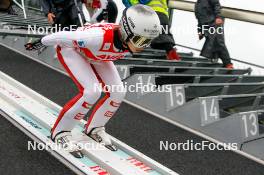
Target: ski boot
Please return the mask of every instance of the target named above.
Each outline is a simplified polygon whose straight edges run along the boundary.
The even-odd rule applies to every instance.
[[[80,148],[74,141],[70,141],[73,140],[72,135],[70,131],[61,131],[63,132],[59,132],[52,140],[57,144],[74,156],[74,157],[79,158],[83,158],[83,155],[81,151],[80,152]]]
[[[112,151],[117,151],[117,150],[116,146],[113,145],[111,141],[111,140],[108,135],[105,131],[105,127],[96,127],[98,128],[94,128],[89,132],[91,133],[85,134],[90,137],[94,140],[99,143],[101,143],[107,148]]]

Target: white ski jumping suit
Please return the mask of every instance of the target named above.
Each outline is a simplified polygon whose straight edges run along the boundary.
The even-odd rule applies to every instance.
[[[80,28],[76,31],[64,31],[45,36],[42,40],[43,45],[57,45],[57,53],[58,59],[79,89],[79,94],[76,96],[65,105],[61,111],[52,129],[52,137],[54,138],[60,131],[71,131],[79,120],[83,119],[83,118],[95,103],[96,103],[86,125],[85,131],[88,133],[94,128],[104,126],[115,113],[119,107],[125,95],[125,91],[121,79],[117,70],[112,61],[123,58],[128,52],[127,50],[118,50],[114,45],[114,31],[117,26],[118,25],[107,23],[88,25]],[[100,83],[103,85],[122,87],[124,89],[117,91],[111,90],[105,93],[105,96],[98,101],[101,96],[101,91],[95,87],[100,87]]]

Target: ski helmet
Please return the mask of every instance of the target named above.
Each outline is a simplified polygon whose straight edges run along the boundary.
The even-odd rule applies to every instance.
[[[161,32],[160,21],[158,16],[154,10],[153,11],[150,7],[140,4],[139,4],[126,8],[123,12],[123,14],[120,21],[121,31],[121,35],[124,41],[128,42],[129,40],[136,48],[141,48],[149,46],[151,42],[154,38],[158,37]]]

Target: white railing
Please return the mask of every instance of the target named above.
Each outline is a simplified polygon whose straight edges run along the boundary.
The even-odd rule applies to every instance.
[[[247,10],[234,8],[226,7],[222,7],[221,11],[221,15],[224,17],[231,19],[258,24],[264,25],[264,13],[251,11]],[[172,9],[176,9],[185,11],[194,12],[194,10],[195,2],[193,2],[182,0],[169,0],[168,3],[169,8]]]

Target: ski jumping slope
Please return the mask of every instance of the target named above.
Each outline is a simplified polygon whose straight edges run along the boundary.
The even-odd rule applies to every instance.
[[[61,107],[27,87],[1,72],[0,73],[0,113],[21,130],[35,141],[46,145],[49,152],[58,159],[78,174],[101,175],[106,175],[110,174],[115,175],[156,175],[163,174],[167,175],[169,174],[176,175],[178,174],[151,159],[111,136],[114,143],[118,148],[118,151],[113,152],[100,145],[82,133],[82,130],[84,123],[83,119],[73,131],[74,140],[85,145],[90,145],[90,147],[85,146],[83,152],[85,156],[81,159],[77,159],[63,149],[51,149],[54,144],[49,138],[51,128],[56,119],[61,108]],[[31,143],[31,147],[33,148],[34,143]]]

